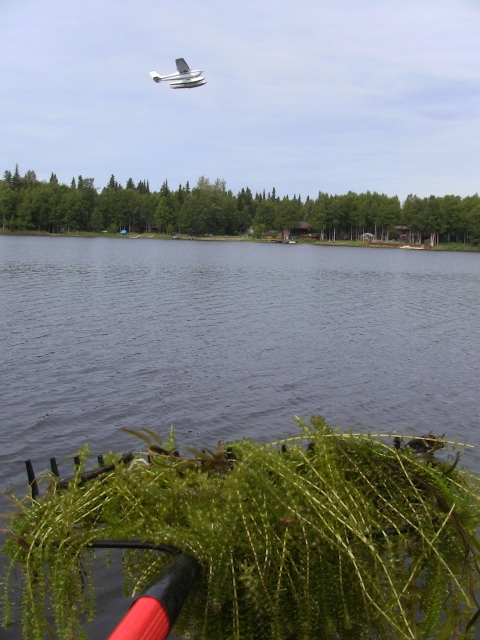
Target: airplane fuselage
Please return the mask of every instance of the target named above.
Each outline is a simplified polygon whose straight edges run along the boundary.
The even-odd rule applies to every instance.
[[[201,70],[189,70],[191,71],[180,73],[178,72],[162,76],[153,71],[150,74],[153,80],[158,83],[164,81],[168,82],[175,81],[183,81],[199,77],[204,72]]]

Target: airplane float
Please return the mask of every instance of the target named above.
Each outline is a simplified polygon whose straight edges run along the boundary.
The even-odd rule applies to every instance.
[[[168,82],[172,89],[195,88],[206,84],[207,82],[205,78],[201,75],[204,71],[200,70],[191,70],[183,58],[176,59],[176,65],[178,72],[162,76],[155,71],[151,71],[150,75],[155,82],[159,83],[163,81]]]

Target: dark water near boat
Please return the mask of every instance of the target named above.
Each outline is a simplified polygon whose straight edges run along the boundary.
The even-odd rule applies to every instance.
[[[480,254],[441,253],[382,249],[241,243],[103,239],[20,237],[0,237],[0,390],[1,410],[0,489],[9,485],[22,495],[26,490],[24,459],[31,458],[37,473],[46,468],[50,457],[65,459],[88,442],[92,452],[126,451],[138,444],[120,429],[146,427],[165,433],[173,423],[180,445],[216,445],[217,440],[247,437],[264,440],[295,432],[294,416],[323,415],[331,424],[377,431],[421,434],[432,431],[479,446],[480,326]],[[91,637],[105,637],[128,606],[105,586],[103,614]],[[480,473],[480,448],[465,454],[464,463]]]

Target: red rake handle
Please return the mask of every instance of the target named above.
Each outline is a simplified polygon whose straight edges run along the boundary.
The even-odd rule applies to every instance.
[[[169,634],[170,628],[170,623],[166,612],[162,605],[159,601],[152,597],[144,596],[137,600],[117,627],[109,637],[108,640],[165,640]]]
[[[193,585],[200,571],[200,566],[196,559],[184,554],[178,554],[164,569],[155,582],[132,606],[124,618],[107,640],[165,640],[174,624]]]

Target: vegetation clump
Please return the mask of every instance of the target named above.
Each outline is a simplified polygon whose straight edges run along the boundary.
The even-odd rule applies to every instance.
[[[203,570],[176,625],[176,633],[198,640],[282,639],[437,638],[471,638],[476,617],[479,579],[477,527],[480,523],[479,478],[458,467],[459,452],[453,463],[436,459],[432,453],[446,442],[430,435],[422,437],[423,447],[403,446],[403,439],[332,430],[321,417],[313,417],[308,424],[298,419],[301,435],[266,444],[243,439],[217,451],[189,449],[189,457],[175,456],[173,442],[165,443],[152,431],[131,432],[144,440],[148,451],[87,482],[80,481],[88,451],[81,451],[82,464],[65,490],[53,475],[44,498],[17,500],[18,510],[10,519],[5,553],[11,560],[11,572],[18,565],[23,571],[22,617],[24,638],[42,640],[49,629],[63,640],[86,637],[81,623],[94,615],[94,590],[92,571],[95,550],[89,547],[94,540],[137,540],[172,546],[197,558]],[[169,555],[146,550],[123,553],[126,593],[139,592],[169,560]],[[6,587],[3,617],[8,625],[10,592]]]

